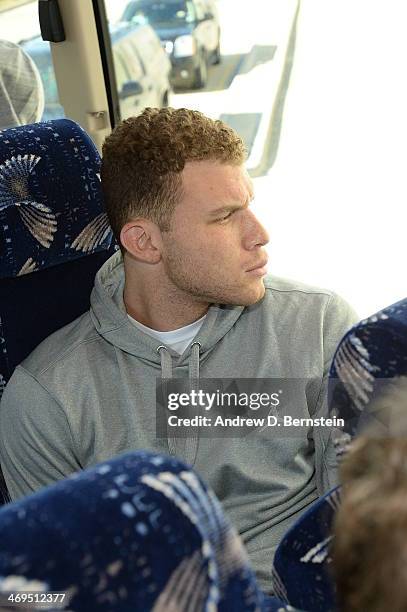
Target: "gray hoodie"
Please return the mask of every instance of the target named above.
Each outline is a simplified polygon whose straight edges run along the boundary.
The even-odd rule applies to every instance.
[[[250,307],[212,305],[193,343],[180,356],[170,349],[157,351],[160,342],[135,327],[128,319],[123,302],[124,271],[120,253],[116,253],[98,272],[92,294],[90,311],[48,338],[17,368],[6,388],[0,408],[0,459],[11,496],[17,498],[84,468],[131,449],[151,449],[168,454],[173,451],[191,463],[216,493],[229,517],[241,535],[262,587],[269,592],[271,587],[270,571],[275,548],[284,533],[298,516],[325,490],[335,483],[329,429],[305,430],[302,436],[285,437],[278,431],[265,437],[233,438],[195,438],[185,443],[156,437],[155,400],[156,377],[227,378],[302,378],[308,380],[298,405],[294,407],[296,415],[317,417],[327,413],[324,392],[326,377],[335,348],[345,332],[356,320],[355,314],[343,300],[331,292],[272,277],[265,277],[265,298]]]

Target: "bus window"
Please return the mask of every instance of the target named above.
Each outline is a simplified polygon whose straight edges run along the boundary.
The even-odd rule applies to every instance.
[[[120,118],[125,120],[128,116],[140,114],[147,107],[160,107],[168,105],[171,93],[170,76],[171,64],[157,34],[147,22],[140,22],[136,20],[122,21],[123,8],[119,13],[116,0],[112,0],[105,3],[106,13],[109,23],[108,27],[116,74],[116,80],[117,94],[119,98]],[[128,77],[127,83],[123,82],[121,76],[117,75],[118,64],[116,57],[120,56],[120,62],[126,66]]]
[[[40,29],[38,19],[38,2],[33,0],[23,3],[19,0],[3,0],[0,4],[0,39],[6,41],[17,44],[33,61],[42,82],[44,99],[43,112],[36,120],[45,120],[65,117],[64,110],[60,103],[54,69],[51,55],[50,44],[43,41],[40,35]],[[21,115],[21,123],[31,122],[29,118]]]

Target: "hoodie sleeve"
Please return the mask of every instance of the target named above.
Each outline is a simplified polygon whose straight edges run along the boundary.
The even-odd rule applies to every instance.
[[[315,411],[312,418],[328,417],[328,390],[329,372],[334,354],[338,345],[347,331],[360,319],[348,303],[334,293],[328,301],[324,314],[322,335],[324,366],[323,379]],[[333,441],[333,429],[325,426],[315,428],[314,433],[317,487],[320,495],[337,485],[337,466],[336,453]]]
[[[67,476],[81,468],[75,452],[73,440],[66,415],[61,407],[36,378],[20,366],[15,371],[5,389],[0,406],[0,461],[8,490],[13,501]]]

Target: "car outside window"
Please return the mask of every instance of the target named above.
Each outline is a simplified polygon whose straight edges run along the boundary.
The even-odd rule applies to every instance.
[[[145,66],[149,64],[154,62],[157,52],[162,54],[161,46],[156,36],[148,36],[153,31],[149,28],[143,33],[143,37],[140,36],[140,43],[137,50],[135,48],[135,52],[140,54],[142,61]]]
[[[185,22],[189,23],[195,21],[196,17],[195,12],[194,3],[188,0],[184,1],[178,1],[171,2],[134,2],[129,4],[123,16],[123,20],[128,21],[138,21],[141,23],[158,24],[162,25],[169,24],[173,24],[175,20],[180,23]]]
[[[116,81],[119,94],[125,83],[130,80],[130,75],[128,71],[126,66],[126,62],[122,56],[122,50],[114,49],[113,54],[114,64],[116,76]]]
[[[131,80],[140,82],[142,79],[144,72],[145,72],[139,57],[139,50],[133,40],[129,39],[122,44],[121,52],[123,60],[126,64],[130,77],[128,80]]]

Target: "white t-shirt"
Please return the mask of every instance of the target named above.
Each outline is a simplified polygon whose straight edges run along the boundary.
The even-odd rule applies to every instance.
[[[169,347],[181,355],[196,335],[201,327],[207,315],[206,314],[196,321],[188,325],[175,330],[163,332],[152,329],[140,323],[129,315],[127,316],[133,324],[143,332],[157,339],[165,346]]]

